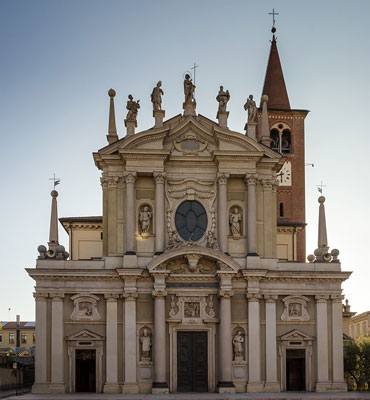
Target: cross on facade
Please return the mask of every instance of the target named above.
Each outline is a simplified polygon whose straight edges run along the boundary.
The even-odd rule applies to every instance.
[[[49,180],[53,180],[53,183],[54,189],[55,191],[55,187],[59,184],[60,184],[60,178],[56,178],[55,173],[53,174],[53,178],[49,178]]]
[[[194,66],[190,68],[194,70],[194,84],[195,86],[196,76],[196,68],[200,66],[195,64],[197,63],[194,63]]]
[[[319,185],[317,185],[318,190],[322,195],[323,191],[323,187],[325,187],[328,185],[324,185],[322,180],[321,179],[321,184]]]
[[[273,27],[275,27],[275,21],[276,23],[275,16],[278,15],[280,14],[276,12],[275,12],[273,7],[272,13],[269,13],[269,15],[272,15],[273,19]]]

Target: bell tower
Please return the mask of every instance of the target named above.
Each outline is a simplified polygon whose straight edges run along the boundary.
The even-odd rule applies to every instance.
[[[277,40],[275,36],[276,28],[273,27],[271,45],[262,95],[268,95],[267,107],[271,149],[283,154],[286,159],[283,167],[277,176],[279,184],[277,190],[277,256],[281,259],[305,262],[306,253],[305,244],[305,165],[304,142],[304,121],[309,111],[291,108],[282,68],[277,47]],[[261,128],[262,102],[258,113],[259,125]],[[259,139],[262,133],[260,128],[258,135]]]

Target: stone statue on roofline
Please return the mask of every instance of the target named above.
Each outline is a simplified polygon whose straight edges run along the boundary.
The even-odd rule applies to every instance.
[[[244,105],[244,109],[248,111],[248,123],[256,123],[257,121],[257,109],[255,101],[253,99],[253,95],[249,95],[249,96],[245,104]]]
[[[226,90],[226,93],[223,89],[223,86],[220,86],[220,89],[216,98],[219,104],[218,111],[218,113],[225,113],[227,104],[230,98],[230,94],[228,90]]]
[[[161,96],[165,94],[161,88],[162,82],[160,81],[158,81],[157,85],[153,89],[153,90],[151,94],[151,100],[153,104],[153,111],[160,110],[162,110],[161,103],[162,105],[162,98]]]
[[[189,74],[186,74],[185,76],[184,83],[184,87],[185,103],[189,103],[193,102],[194,98],[194,93],[196,86],[192,83],[192,79],[191,79]]]
[[[140,107],[140,103],[139,105],[140,100],[135,101],[134,102],[133,97],[131,94],[128,96],[129,100],[127,102],[126,108],[128,111],[126,118],[127,121],[136,121],[137,119],[138,110]]]

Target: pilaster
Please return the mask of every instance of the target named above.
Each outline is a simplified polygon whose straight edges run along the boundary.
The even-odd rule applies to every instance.
[[[137,268],[137,260],[135,248],[135,190],[136,172],[125,172],[124,177],[126,185],[126,251],[124,257],[124,267],[129,268]]]
[[[153,172],[155,183],[155,219],[155,254],[158,255],[164,252],[165,233],[165,195],[164,191],[165,183],[165,172]]]
[[[228,225],[227,195],[227,181],[230,175],[225,173],[217,173],[218,193],[218,219],[217,223],[218,229],[218,238],[221,252],[227,253],[228,251],[227,245]]]
[[[248,234],[247,238],[248,256],[258,256],[257,251],[257,213],[256,194],[257,174],[251,174],[247,173],[245,179],[247,186],[247,230]]]

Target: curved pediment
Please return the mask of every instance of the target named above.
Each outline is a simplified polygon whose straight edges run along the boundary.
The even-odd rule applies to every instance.
[[[182,257],[187,259],[189,267],[187,267],[187,272],[191,273],[192,263],[192,258],[198,260],[202,257],[214,261],[216,266],[217,272],[221,271],[227,273],[237,273],[241,267],[232,257],[226,255],[222,252],[214,249],[196,246],[190,246],[188,245],[168,251],[156,257],[149,263],[147,267],[150,273],[160,272],[167,269],[168,266],[172,261]],[[196,268],[197,264],[193,267]]]

